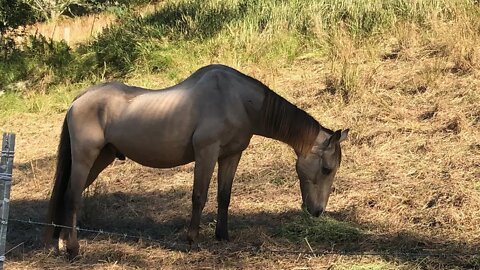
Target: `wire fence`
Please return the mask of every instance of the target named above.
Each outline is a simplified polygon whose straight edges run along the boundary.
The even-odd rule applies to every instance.
[[[78,231],[83,232],[100,235],[105,235],[110,236],[127,239],[142,240],[148,240],[146,241],[157,243],[170,248],[182,248],[186,249],[190,247],[190,245],[185,243],[180,243],[158,239],[143,235],[133,235],[126,233],[121,233],[108,231],[101,229],[93,229],[83,228],[78,226],[74,228]],[[39,221],[35,221],[30,219],[26,220],[13,218],[9,218],[7,222],[13,222],[31,225],[34,226],[49,227],[71,229],[74,227],[52,223],[47,223]]]
[[[255,247],[257,252],[265,252],[280,255],[298,255],[321,256],[335,255],[346,256],[371,256],[394,257],[410,257],[415,258],[438,257],[480,257],[480,251],[467,253],[455,252],[402,252],[380,251],[365,251],[343,250],[336,250],[332,249],[328,250],[314,250],[311,246],[307,239],[304,239],[309,249],[305,250],[273,249],[265,246]],[[149,236],[139,235],[134,235],[126,233],[121,233],[108,231],[101,229],[91,229],[78,227],[75,227],[77,231],[94,234],[111,236],[126,239],[133,239],[139,241],[147,241],[161,245],[168,248],[189,251],[192,247],[190,244],[164,240],[153,238]],[[50,227],[70,229],[74,227],[51,223],[47,223],[38,221],[9,218],[7,222],[13,222],[31,225],[33,226]],[[22,244],[19,244],[4,254],[7,254]]]

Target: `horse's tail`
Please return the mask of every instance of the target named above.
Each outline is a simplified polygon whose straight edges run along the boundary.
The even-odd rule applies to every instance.
[[[51,223],[58,224],[63,223],[64,210],[64,196],[70,179],[72,159],[71,154],[71,147],[69,130],[68,128],[67,117],[65,117],[60,137],[60,142],[58,147],[56,171],[53,189],[49,205],[46,223]],[[61,228],[56,226],[47,226],[45,230],[44,241],[47,246],[53,238],[57,239],[59,236]]]

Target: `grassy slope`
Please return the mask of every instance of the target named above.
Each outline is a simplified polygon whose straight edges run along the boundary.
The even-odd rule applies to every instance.
[[[480,245],[480,198],[480,152],[479,7],[462,1],[392,1],[351,3],[344,1],[292,1],[288,4],[275,1],[209,1],[201,5],[191,1],[166,1],[152,15],[141,18],[128,18],[121,22],[121,27],[109,29],[95,41],[72,51],[73,63],[58,67],[42,66],[42,74],[35,76],[23,94],[7,93],[0,97],[0,125],[19,134],[16,162],[16,183],[12,189],[12,217],[42,219],[50,186],[55,150],[62,116],[74,94],[93,81],[117,77],[131,84],[157,88],[177,82],[201,65],[216,62],[228,64],[256,77],[331,128],[351,127],[351,137],[344,147],[344,159],[329,206],[329,218],[311,220],[299,212],[300,196],[293,167],[294,155],[285,145],[262,138],[255,138],[243,157],[234,187],[232,207],[232,243],[218,243],[212,240],[215,208],[215,184],[213,180],[203,224],[203,238],[201,251],[186,253],[169,245],[182,241],[183,230],[188,218],[192,171],[191,165],[171,170],[146,169],[129,162],[113,164],[87,193],[83,222],[88,226],[135,234],[146,234],[166,240],[169,244],[129,241],[121,239],[83,235],[83,256],[70,267],[123,268],[168,266],[184,268],[192,264],[199,267],[330,267],[334,269],[447,268],[479,267],[478,257],[437,257],[418,258],[399,255],[363,257],[353,256],[305,256],[273,254],[264,250],[273,249],[308,250],[305,239],[317,250],[334,248],[339,250],[395,252],[477,252]],[[23,248],[15,250],[8,259],[11,268],[67,267],[66,261],[38,249],[38,232],[26,225],[13,225],[10,234],[10,246],[25,242]],[[63,69],[82,75],[78,78],[64,75]]]

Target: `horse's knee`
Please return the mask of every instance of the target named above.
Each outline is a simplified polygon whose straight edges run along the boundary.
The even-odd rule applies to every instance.
[[[199,192],[195,192],[193,193],[192,194],[192,204],[194,209],[198,209],[202,210],[204,207],[206,203],[206,194],[198,193]]]

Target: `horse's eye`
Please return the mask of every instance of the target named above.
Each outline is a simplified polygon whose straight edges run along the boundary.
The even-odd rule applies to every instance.
[[[322,169],[322,174],[327,175],[329,175],[332,171],[332,169],[324,167],[322,167],[321,171]]]

